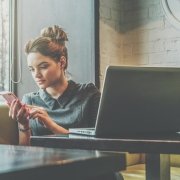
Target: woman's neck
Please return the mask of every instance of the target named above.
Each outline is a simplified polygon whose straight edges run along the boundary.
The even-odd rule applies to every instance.
[[[69,80],[65,79],[64,80],[60,82],[61,83],[54,85],[56,86],[46,88],[46,90],[48,93],[49,94],[54,98],[56,99],[63,94],[63,92],[67,89],[68,85],[68,81]]]

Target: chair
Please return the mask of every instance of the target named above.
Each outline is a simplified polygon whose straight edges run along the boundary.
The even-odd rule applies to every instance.
[[[0,107],[0,144],[8,144],[17,145],[18,143],[18,131],[17,122],[11,119],[8,114],[9,110],[8,106],[4,104],[1,104]]]

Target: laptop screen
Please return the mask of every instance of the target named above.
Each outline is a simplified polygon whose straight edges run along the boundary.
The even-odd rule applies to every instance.
[[[109,66],[107,69],[101,98],[98,113],[96,124],[96,136],[109,136],[113,135],[115,136],[123,134],[138,134],[169,133],[173,132],[180,131],[180,68],[156,67],[145,67],[113,66]]]

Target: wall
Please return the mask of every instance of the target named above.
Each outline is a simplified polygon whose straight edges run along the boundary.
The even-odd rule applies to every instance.
[[[160,0],[100,0],[100,75],[101,85],[103,79],[106,66],[110,64],[117,65],[127,65],[150,66],[173,66],[180,67],[180,30],[177,29],[168,22],[161,6]]]

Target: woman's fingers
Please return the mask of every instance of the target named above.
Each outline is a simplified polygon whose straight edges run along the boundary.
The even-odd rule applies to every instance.
[[[39,108],[34,108],[30,110],[29,113],[29,117],[34,119],[38,117],[39,115],[44,113],[44,110],[43,110]]]
[[[26,104],[26,107],[30,110],[39,109],[40,110],[44,110],[45,112],[45,109],[44,108],[39,106],[31,105]]]
[[[30,118],[34,119],[39,121],[39,123],[46,127],[46,125],[45,125],[48,118],[49,117],[47,113],[44,109],[45,108],[43,108],[37,107],[39,108],[35,108],[31,109],[30,113],[29,114]]]
[[[44,114],[41,112],[37,110],[38,111],[34,111],[30,116],[30,118],[37,120],[38,120],[39,123],[45,127],[46,127],[43,121],[45,118]]]
[[[9,116],[12,116],[12,111],[15,101],[14,99],[11,104],[9,106]]]
[[[26,108],[27,107],[30,109],[35,109],[33,108],[40,109],[38,108],[43,109],[45,109],[43,107],[32,105],[26,104]]]
[[[27,119],[27,115],[28,116],[27,110],[24,105],[23,105],[17,113],[16,117],[17,121]]]
[[[17,100],[13,100],[9,108],[9,116],[13,118],[12,119],[16,120],[20,123],[26,123],[26,122],[28,118],[27,119],[28,115],[28,112],[26,107],[24,106],[26,105],[22,105],[20,101],[16,99]]]
[[[20,110],[22,106],[19,100],[16,100],[14,104],[13,111],[13,116],[14,118],[12,119],[15,119],[19,110]]]
[[[18,105],[17,104],[17,100],[13,100],[10,106],[9,114],[14,120],[16,117]]]

